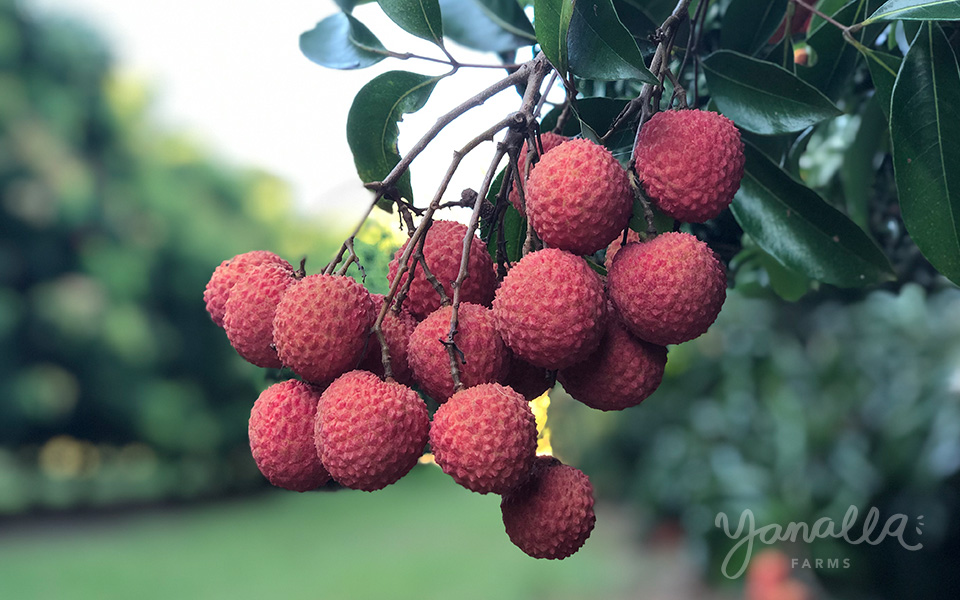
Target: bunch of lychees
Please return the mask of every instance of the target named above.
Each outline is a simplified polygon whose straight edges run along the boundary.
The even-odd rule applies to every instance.
[[[314,489],[333,479],[345,487],[373,491],[395,482],[412,469],[429,444],[437,464],[459,484],[475,492],[500,494],[504,525],[511,540],[526,553],[537,558],[565,558],[580,549],[594,526],[593,489],[585,474],[550,457],[536,457],[537,427],[529,402],[552,387],[555,376],[572,397],[598,410],[620,410],[640,404],[660,385],[667,359],[666,345],[682,343],[703,334],[717,317],[725,298],[725,270],[708,246],[688,233],[637,234],[627,229],[638,190],[662,213],[681,221],[700,222],[716,217],[731,201],[744,170],[740,135],[730,121],[715,113],[687,110],[659,113],[646,123],[637,139],[632,175],[602,145],[548,133],[541,137],[540,159],[530,169],[523,146],[516,170],[530,175],[510,191],[510,201],[526,218],[542,245],[511,266],[501,282],[484,242],[474,237],[464,260],[465,241],[475,234],[462,223],[432,221],[416,258],[402,246],[390,264],[388,278],[400,295],[374,296],[352,278],[331,274],[307,275],[269,251],[246,252],[220,264],[203,293],[209,313],[242,357],[259,367],[288,368],[299,378],[272,385],[254,402],[249,424],[250,446],[257,465],[272,484],[299,492]],[[606,280],[584,257],[605,249]],[[444,299],[458,297],[455,332],[449,340],[454,307]],[[464,261],[469,275],[452,294]],[[439,405],[431,419],[424,395]]]

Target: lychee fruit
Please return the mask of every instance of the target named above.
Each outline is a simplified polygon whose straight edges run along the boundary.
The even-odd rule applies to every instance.
[[[267,368],[280,368],[282,365],[273,343],[273,323],[277,307],[287,288],[296,282],[295,274],[281,264],[267,263],[252,268],[242,275],[232,289],[226,304],[223,325],[230,343],[243,358],[257,366]]]
[[[567,142],[571,138],[550,132],[540,134],[540,143],[542,147],[542,151],[539,156],[540,157],[561,144]],[[532,172],[532,164],[531,170],[525,173],[526,158],[528,153],[528,142],[525,141],[522,146],[518,154],[518,158],[517,169],[515,177],[519,178],[523,178],[525,174]],[[515,180],[510,192],[508,198],[513,207],[522,214],[523,214],[519,191]]]
[[[305,277],[287,289],[278,305],[274,321],[274,342],[281,362],[303,378],[313,383],[323,385],[356,366],[362,357],[370,329],[376,318],[373,302],[365,288],[353,279],[340,276],[316,274]]]
[[[294,269],[289,263],[272,252],[266,251],[250,251],[233,257],[222,262],[214,271],[205,288],[203,296],[206,308],[212,319],[218,326],[223,327],[223,321],[226,303],[232,288],[244,273],[251,268],[263,264],[277,264],[289,270],[292,275]]]
[[[607,284],[610,298],[616,310],[632,333],[644,340],[659,345],[678,344],[695,338],[707,331],[719,313],[726,296],[726,281],[724,267],[705,243],[686,233],[664,233],[646,242],[626,245],[618,252],[608,273]]]
[[[458,309],[458,326],[454,340],[459,351],[458,356],[459,377],[463,387],[471,387],[483,383],[501,382],[507,374],[509,355],[495,326],[492,311],[482,306],[462,302]],[[419,382],[424,392],[440,403],[445,402],[454,392],[449,352],[444,342],[449,336],[452,306],[445,306],[435,311],[417,326],[409,340],[408,356],[415,380]]]
[[[465,225],[451,221],[436,220],[432,223],[426,235],[423,248],[423,255],[429,269],[443,287],[448,297],[453,298],[453,284],[459,273],[464,239],[468,229]],[[460,300],[489,307],[497,284],[493,262],[483,241],[476,237],[472,242],[468,260],[468,276],[461,287]],[[422,266],[413,264],[411,255],[410,270],[416,270],[408,295],[403,306],[420,320],[441,306],[440,297],[425,275]],[[408,241],[397,251],[388,268],[388,280],[392,284],[399,271],[399,261],[407,246]],[[409,271],[403,277],[403,283],[409,275]]]
[[[429,415],[425,404],[415,391],[400,383],[383,381],[376,375],[366,371],[355,370],[340,376],[325,390],[320,400],[314,425],[316,452],[334,479],[346,487],[367,491],[377,490],[397,481],[412,469],[422,454],[428,438]]]
[[[633,195],[629,175],[606,148],[586,139],[575,139],[560,145],[544,155],[532,170],[525,189],[526,207],[530,225],[543,241],[550,246],[578,254],[591,254],[605,247],[627,226],[633,208]]]
[[[513,357],[510,361],[510,368],[504,383],[508,386],[522,395],[527,401],[531,401],[541,396],[553,387],[554,379],[545,368],[535,366],[517,357]]]
[[[410,337],[417,325],[416,319],[405,309],[395,312],[392,308],[387,311],[381,326],[390,355],[390,363],[394,379],[400,383],[409,384],[412,379],[412,373],[409,366],[407,349]],[[370,371],[382,377],[384,373],[380,344],[376,335],[372,333],[367,342],[366,353],[358,368],[364,370]],[[382,308],[385,296],[379,294],[370,294],[374,307],[374,315],[378,315]]]
[[[597,348],[604,331],[607,315],[607,303],[599,275],[590,268],[584,259],[559,249],[544,249],[528,254],[513,266],[497,291],[493,306],[493,313],[497,328],[506,345],[520,358],[536,366],[548,369],[561,369],[583,360]]]
[[[514,491],[504,496],[501,502],[501,508],[504,525],[510,540],[524,552],[533,558],[563,559],[577,552],[583,545],[592,531],[595,524],[593,489],[588,477],[581,471],[571,466],[565,465],[555,458],[544,456],[537,459],[529,479]]]
[[[666,348],[641,340],[630,334],[617,317],[608,320],[607,330],[598,350],[585,361],[559,371],[558,378],[566,391],[575,399],[592,408],[606,411],[619,410],[638,405],[657,389],[662,379],[667,358]]]
[[[430,433],[430,443],[437,464],[459,484],[475,492],[503,494],[514,488],[526,478],[535,458],[537,434],[534,414],[526,400],[516,391],[496,383],[479,385],[459,391],[436,411]]]
[[[314,444],[313,422],[317,404],[321,396],[319,391],[307,384],[296,380],[289,380],[272,385],[263,391],[253,405],[249,421],[249,440],[253,457],[262,474],[275,486],[301,492],[315,489],[329,481],[330,476],[317,455]]]
[[[604,262],[605,268],[609,271],[617,252],[621,249],[623,238],[620,234],[607,246]],[[627,231],[626,243],[636,243],[640,241],[639,233],[631,229]]]
[[[743,145],[739,131],[729,119],[715,112],[696,110],[658,112],[643,126],[638,136],[634,157],[636,172],[646,195],[656,207],[668,216],[685,222],[704,222],[717,216],[730,204],[740,185],[744,169]]]

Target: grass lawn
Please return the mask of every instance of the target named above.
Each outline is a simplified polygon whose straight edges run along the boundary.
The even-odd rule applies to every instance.
[[[26,525],[0,526],[0,598],[5,600],[204,599],[434,599],[520,599],[619,598],[633,596],[642,566],[621,515],[600,507],[597,527],[581,552],[563,561],[532,560],[512,545],[503,530],[497,496],[473,494],[457,485],[433,465],[418,465],[406,479],[374,494],[350,491],[299,494],[280,490],[245,500],[92,519],[33,521]]]

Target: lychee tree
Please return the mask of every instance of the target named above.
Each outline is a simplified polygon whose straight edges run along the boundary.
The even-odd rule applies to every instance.
[[[469,490],[503,495],[504,522],[512,540],[533,557],[562,558],[579,549],[593,525],[592,488],[580,471],[534,457],[536,436],[526,390],[548,389],[557,377],[575,399],[603,411],[639,405],[660,384],[667,347],[702,335],[718,316],[729,286],[750,294],[776,294],[791,300],[828,289],[894,286],[912,279],[931,286],[960,282],[960,181],[954,167],[960,157],[960,69],[958,65],[960,2],[940,0],[591,0],[388,0],[376,2],[397,27],[436,46],[430,55],[387,48],[354,14],[355,2],[337,0],[341,10],[300,36],[301,51],[312,61],[334,69],[361,69],[388,59],[446,64],[442,76],[397,69],[375,76],[355,96],[345,127],[358,175],[372,195],[363,217],[322,272],[309,275],[271,257],[266,266],[246,267],[249,255],[224,262],[208,285],[207,305],[248,361],[287,366],[305,383],[265,392],[276,418],[251,420],[251,439],[263,474],[305,472],[314,484],[322,467],[344,486],[373,490],[402,478],[429,439],[438,464]],[[490,123],[477,123],[475,136],[462,142],[428,200],[414,197],[410,174],[416,160],[446,126],[499,94],[517,94],[516,110]],[[347,275],[364,273],[353,240],[376,209],[395,212],[408,238],[390,262],[388,293],[377,301]],[[503,69],[502,79],[463,98],[400,153],[398,124],[403,115],[425,109],[436,84],[463,69]],[[465,155],[490,149],[489,166],[472,189],[449,189]],[[313,452],[303,426],[289,427],[303,403],[275,404],[294,390],[317,400]],[[452,42],[491,54],[486,64],[462,63]],[[439,406],[427,434],[420,405],[413,388]],[[470,209],[466,225],[438,218],[453,207]],[[551,513],[567,515],[571,523],[539,522]],[[380,350],[380,368],[366,366],[372,349]],[[282,487],[300,490],[311,486],[288,478]],[[555,532],[548,543],[535,538],[545,530]]]

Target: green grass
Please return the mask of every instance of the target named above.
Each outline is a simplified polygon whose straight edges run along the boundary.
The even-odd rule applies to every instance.
[[[550,599],[623,597],[636,585],[638,567],[622,517],[600,509],[597,528],[581,552],[561,562],[530,559],[511,544],[503,530],[497,496],[483,496],[466,491],[433,466],[418,466],[405,480],[373,494],[350,491],[300,494],[278,491],[242,501],[225,502],[180,509],[64,523],[61,519],[0,532],[0,598],[15,600],[152,599],[343,599],[362,598],[407,599]]]

